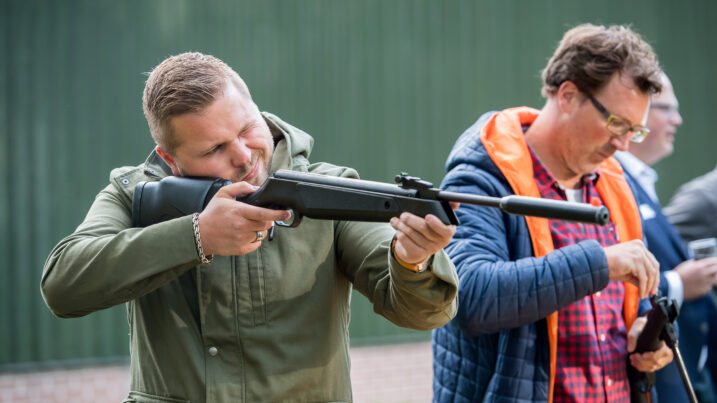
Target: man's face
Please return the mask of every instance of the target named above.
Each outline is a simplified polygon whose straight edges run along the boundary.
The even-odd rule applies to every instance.
[[[572,110],[568,119],[570,131],[563,140],[562,145],[556,144],[560,149],[564,165],[573,176],[581,176],[594,172],[598,165],[614,154],[618,150],[627,150],[630,139],[634,133],[630,131],[617,137],[607,127],[607,119],[593,104],[584,93],[577,91],[575,100],[577,104]],[[629,125],[637,125],[644,124],[650,97],[638,89],[629,77],[616,73],[602,89],[592,95],[608,112]]]
[[[662,83],[663,87],[662,91],[653,97],[651,103],[646,126],[650,129],[650,133],[642,143],[630,145],[630,152],[649,165],[653,164],[672,153],[674,148],[674,137],[678,127],[682,124],[682,118],[678,109],[678,102],[671,84],[667,78],[663,77]]]
[[[176,175],[189,176],[221,177],[234,182],[246,181],[258,187],[268,178],[273,150],[273,141],[270,130],[258,109],[249,96],[239,91],[234,84],[229,83],[222,94],[200,112],[183,114],[173,117],[170,121],[177,146],[173,154],[169,156],[164,152],[160,153]]]

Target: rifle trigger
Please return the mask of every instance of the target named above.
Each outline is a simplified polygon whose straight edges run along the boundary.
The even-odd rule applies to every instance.
[[[303,216],[292,209],[290,209],[292,217],[292,221],[289,223],[287,223],[283,221],[275,221],[275,224],[281,227],[295,228],[296,227],[300,224]]]

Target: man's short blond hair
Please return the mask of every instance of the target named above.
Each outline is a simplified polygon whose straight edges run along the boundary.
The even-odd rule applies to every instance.
[[[556,50],[542,73],[543,82],[542,95],[547,98],[556,94],[562,83],[569,81],[575,84],[579,90],[592,95],[605,86],[616,72],[627,74],[641,92],[653,95],[661,90],[660,69],[657,57],[649,44],[642,39],[639,34],[624,26],[612,26],[608,27],[584,24],[575,27],[565,33]]]
[[[170,121],[172,117],[186,113],[196,112],[200,111],[210,104],[221,94],[228,83],[232,82],[243,95],[249,96],[248,89],[237,73],[222,61],[215,57],[195,52],[190,52],[168,57],[150,72],[143,93],[143,109],[154,141],[165,151],[172,154],[178,145],[173,135]]]

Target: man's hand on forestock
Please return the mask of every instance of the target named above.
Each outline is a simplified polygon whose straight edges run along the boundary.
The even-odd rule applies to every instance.
[[[629,282],[637,286],[639,290],[639,298],[643,299],[657,292],[659,283],[659,263],[653,255],[645,246],[641,240],[633,240],[603,248],[607,258],[610,279]]]
[[[208,255],[242,255],[252,252],[260,246],[262,241],[258,238],[258,232],[262,232],[262,240],[266,236],[266,232],[272,225],[273,221],[281,221],[290,218],[290,212],[283,210],[275,210],[258,207],[236,201],[237,197],[254,192],[258,188],[246,182],[238,182],[220,188],[204,210],[199,216],[199,230],[204,252]]]
[[[636,319],[633,323],[628,333],[627,344],[627,349],[630,354],[629,358],[632,366],[642,372],[653,372],[662,368],[671,362],[673,358],[673,351],[662,341],[658,350],[651,352],[639,353],[632,353],[637,345],[637,341],[639,336],[642,332],[648,320],[644,316]]]
[[[436,217],[432,215],[427,215],[425,219],[409,213],[404,212],[397,218],[395,217],[391,219],[390,224],[396,231],[396,241],[394,245],[394,253],[397,258],[404,262],[411,264],[421,264],[431,256],[446,247],[455,233],[456,229],[454,225],[445,225]]]

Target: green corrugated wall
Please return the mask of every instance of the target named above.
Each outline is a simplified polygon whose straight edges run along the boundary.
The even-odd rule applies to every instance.
[[[717,140],[710,117],[716,112],[714,73],[717,69],[715,1],[631,1],[412,1],[406,0],[312,1],[65,1],[12,0],[0,2],[0,233],[0,370],[107,361],[127,356],[127,327],[123,306],[78,319],[62,320],[52,317],[38,292],[42,266],[50,248],[80,222],[98,190],[105,186],[112,167],[141,163],[153,146],[140,108],[144,73],[169,55],[192,49],[215,55],[232,65],[248,83],[257,104],[312,134],[317,141],[312,158],[355,167],[367,179],[388,181],[400,170],[440,183],[445,158],[456,137],[484,111],[519,105],[541,106],[539,73],[564,30],[580,22],[631,24],[654,45],[677,90],[685,123],[679,133],[676,153],[656,166],[661,176],[658,191],[665,201],[679,184],[712,168],[717,161]],[[353,344],[427,338],[429,334],[402,330],[373,315],[364,298],[354,295],[351,327]]]

